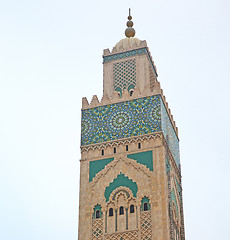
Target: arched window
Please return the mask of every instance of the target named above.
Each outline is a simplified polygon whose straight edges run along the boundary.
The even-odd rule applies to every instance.
[[[96,212],[96,219],[99,218],[100,218],[100,211],[98,209]]]
[[[134,205],[131,205],[130,208],[130,213],[134,213]]]
[[[146,201],[143,206],[144,209],[142,210],[147,211],[149,210],[148,207],[148,203]]]
[[[102,208],[101,205],[97,204],[96,206],[95,204],[94,211],[93,218],[96,219],[102,218],[102,210],[101,212]]]
[[[124,215],[124,207],[122,205],[119,209],[119,213],[120,215]]]
[[[109,216],[113,216],[113,208],[110,208],[109,211]]]
[[[116,153],[116,147],[114,147],[114,153]]]
[[[145,197],[142,198],[141,205],[141,211],[146,211],[150,210],[150,202],[149,198],[145,196]]]

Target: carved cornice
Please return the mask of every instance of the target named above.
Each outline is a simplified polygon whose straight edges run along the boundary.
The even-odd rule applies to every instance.
[[[124,138],[117,140],[110,141],[102,143],[94,144],[89,145],[81,146],[81,152],[92,150],[99,149],[105,149],[108,147],[116,147],[122,145],[124,145],[132,143],[141,142],[145,140],[160,138],[164,135],[163,134],[162,132],[158,132],[154,133],[143,135],[126,138]]]

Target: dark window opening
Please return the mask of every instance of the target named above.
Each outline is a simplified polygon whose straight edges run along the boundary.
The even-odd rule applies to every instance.
[[[138,143],[138,148],[141,149],[141,143]]]
[[[96,212],[96,219],[99,218],[100,218],[100,211],[98,209]]]
[[[144,205],[144,211],[148,211],[149,210],[148,207],[148,203],[145,202]]]
[[[134,205],[131,205],[130,208],[130,213],[134,213]]]
[[[104,150],[102,150],[102,155],[104,155]]]
[[[122,205],[119,209],[119,213],[120,215],[124,215],[124,207]]]
[[[109,216],[113,216],[113,208],[110,208],[109,211]]]
[[[116,153],[116,147],[114,147],[114,153]]]
[[[128,145],[126,145],[126,151],[128,151]]]
[[[130,96],[134,95],[133,94],[133,90],[130,91]]]

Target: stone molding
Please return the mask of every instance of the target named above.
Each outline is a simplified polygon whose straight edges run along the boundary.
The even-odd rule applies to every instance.
[[[81,146],[81,150],[82,154],[85,150],[87,152],[91,150],[100,149],[105,149],[108,147],[116,147],[122,145],[124,145],[132,143],[141,142],[145,140],[160,138],[163,136],[163,132],[155,132],[157,133],[153,133],[145,135],[141,135],[133,137],[125,138],[119,140],[115,140],[102,143],[97,144],[93,144],[89,145]],[[82,161],[86,161],[84,160],[79,160]]]

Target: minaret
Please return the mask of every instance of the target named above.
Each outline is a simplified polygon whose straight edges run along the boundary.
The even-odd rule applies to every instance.
[[[135,31],[133,27],[132,17],[129,10],[127,26],[125,33],[126,38],[118,42],[112,50],[105,49],[103,55],[103,96],[100,102],[96,95],[93,96],[90,104],[86,98],[82,98],[82,119],[81,144],[80,177],[79,224],[79,240],[118,240],[162,240],[185,239],[184,229],[182,193],[178,130],[158,80],[157,71],[146,42],[135,38]]]

